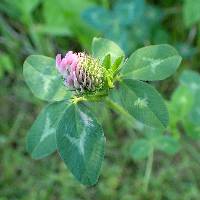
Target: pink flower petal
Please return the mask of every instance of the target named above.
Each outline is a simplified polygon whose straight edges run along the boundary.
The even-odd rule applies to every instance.
[[[56,64],[57,68],[58,68],[62,60],[61,55],[62,54],[57,54],[56,59]]]

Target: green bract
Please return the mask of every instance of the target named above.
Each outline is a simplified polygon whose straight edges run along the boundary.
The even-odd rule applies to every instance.
[[[105,86],[102,91],[94,92],[96,93],[78,94],[69,90],[63,83],[62,77],[57,72],[54,59],[37,55],[29,56],[24,63],[23,70],[24,78],[34,95],[43,100],[52,102],[46,106],[36,120],[28,133],[27,142],[27,148],[33,158],[37,159],[42,158],[52,153],[57,149],[61,157],[72,173],[83,185],[94,185],[98,179],[104,155],[104,146],[105,140],[103,130],[101,126],[92,112],[87,102],[100,101],[105,101],[109,106],[120,114],[134,118],[147,126],[162,130],[168,125],[168,112],[164,101],[159,93],[149,84],[141,81],[146,80],[150,81],[157,80],[161,80],[168,77],[174,73],[181,62],[181,58],[175,49],[169,45],[158,45],[145,47],[132,54],[129,59],[125,59],[125,54],[115,43],[106,39],[98,38],[94,38],[92,45],[92,56],[99,60],[104,69],[104,74]],[[146,156],[145,152],[139,150],[141,145],[145,144],[146,150],[152,147],[145,141],[141,141],[132,149],[138,149],[138,153],[134,153],[137,158]],[[165,147],[156,147],[170,153],[170,146]],[[170,138],[167,145],[172,145]]]

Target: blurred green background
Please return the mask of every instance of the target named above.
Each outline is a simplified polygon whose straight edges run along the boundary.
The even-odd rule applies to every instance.
[[[58,200],[86,200],[90,199],[105,200],[200,200],[200,72],[200,0],[94,0],[0,0],[0,200]],[[29,54],[42,54],[53,58],[59,52],[64,53],[69,50],[90,52],[91,41],[94,36],[99,36],[111,39],[118,43],[128,56],[136,49],[151,44],[169,43],[175,46],[183,58],[182,66],[175,75],[162,82],[157,82],[153,85],[160,91],[166,100],[170,115],[170,124],[165,133],[155,133],[135,121],[118,115],[104,105],[94,105],[94,112],[101,113],[97,116],[103,124],[106,138],[106,154],[98,184],[93,187],[87,187],[80,185],[74,178],[56,153],[42,160],[35,161],[27,154],[25,144],[26,133],[29,128],[45,103],[33,97],[23,80],[22,73],[23,62]]]

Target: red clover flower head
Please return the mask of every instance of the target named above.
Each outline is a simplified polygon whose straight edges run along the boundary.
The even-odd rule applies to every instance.
[[[93,92],[98,91],[102,89],[104,85],[104,70],[99,60],[92,57],[86,54],[81,52],[77,53],[72,53],[74,52],[71,51],[67,52],[64,58],[63,59],[60,53],[56,57],[56,65],[57,69],[64,79],[64,84],[71,89],[77,91],[78,93]]]

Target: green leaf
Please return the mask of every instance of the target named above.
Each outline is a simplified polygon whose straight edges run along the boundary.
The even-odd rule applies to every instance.
[[[186,119],[183,124],[184,127],[186,131],[186,134],[190,137],[191,137],[195,139],[200,139],[200,128],[199,124],[198,126],[194,124],[187,119]]]
[[[113,102],[115,102],[117,107],[119,107],[124,110],[131,115],[137,120],[151,127],[158,128],[162,128],[167,126],[168,124],[168,114],[165,103],[159,93],[152,87],[148,84],[143,82],[131,80],[132,79],[124,79],[118,87],[111,92],[110,97],[111,98]]]
[[[11,6],[18,10],[22,11],[24,13],[29,13],[29,14],[37,7],[41,0],[30,0],[32,1],[23,0],[17,1],[19,0],[12,0],[12,2],[8,0],[5,0],[5,4],[8,6]]]
[[[157,149],[166,153],[172,155],[177,153],[180,147],[180,145],[178,141],[172,137],[166,135],[158,137],[156,143],[156,147]]]
[[[172,75],[177,69],[181,62],[181,58],[178,54],[178,53],[172,46],[165,44],[161,45],[154,45],[145,47],[138,50],[133,53],[130,57],[127,62],[122,68],[122,76],[126,78],[129,78],[137,80],[150,80],[148,81],[160,80],[164,79]]]
[[[103,60],[102,65],[107,69],[109,69],[111,66],[111,58],[110,54],[109,54],[105,56]]]
[[[185,24],[188,27],[190,27],[196,23],[200,21],[200,11],[199,13],[200,7],[200,0],[184,0],[183,12],[183,16]]]
[[[14,20],[19,20],[23,22],[23,24],[30,26],[31,22],[32,15],[31,17],[32,12],[36,9],[36,8],[39,4],[41,0],[33,0],[29,1],[25,0],[14,0],[10,1],[8,0],[4,0],[4,2],[0,1],[2,2],[6,9],[3,11],[6,13],[10,16],[13,17]]]
[[[125,0],[127,1],[122,0],[118,0],[114,5],[114,9],[113,9],[115,16],[116,17],[112,20],[120,21],[118,23],[123,26],[133,26],[133,23],[136,23],[141,21],[141,17],[142,19],[144,17],[145,7],[145,1],[143,0]]]
[[[61,77],[58,73],[55,66],[55,60],[51,58],[39,55],[33,55],[28,57],[24,63],[23,68],[23,72],[24,78],[27,84],[30,88],[34,95],[43,100],[50,101],[58,101],[69,98],[71,97],[72,93],[64,86],[63,81]]]
[[[110,54],[111,58],[111,64],[113,64],[117,58],[121,57],[125,57],[124,53],[119,46],[112,41],[111,41],[107,39],[99,38],[94,38],[92,44],[92,55],[96,58],[98,58],[102,61],[105,59],[103,58],[109,54]]]
[[[177,153],[180,148],[180,144],[179,143],[176,139],[169,135],[163,135],[163,130],[161,129],[145,129],[144,131],[145,135],[145,139],[149,144],[152,148],[152,149],[159,150],[165,153],[172,155],[176,153]]]
[[[54,0],[43,0],[43,6],[44,26],[44,30],[41,31],[47,31],[51,34],[64,35],[73,36],[78,39],[84,49],[89,49],[90,47],[91,41],[94,35],[96,35],[93,31],[83,20],[82,15],[82,11],[95,4],[95,2],[90,0],[84,0],[84,4],[82,0],[66,0],[59,0],[55,2]],[[56,19],[55,21],[55,17],[56,15]]]
[[[53,0],[44,0],[43,5],[43,14],[45,22],[45,24],[40,27],[39,31],[50,34],[55,35],[66,35],[70,36],[73,35],[73,34],[69,26],[69,23],[67,19],[66,13],[65,13],[60,1],[58,1],[55,5],[55,1]],[[55,17],[56,15],[56,19],[55,21]]]
[[[111,69],[115,76],[121,68],[121,65],[123,61],[124,57],[120,56],[122,57],[118,57],[115,61],[113,65],[112,64]]]
[[[196,93],[200,88],[200,76],[197,72],[190,70],[186,70],[181,74],[179,82],[183,85],[189,88],[192,93],[195,94],[196,94]]]
[[[168,106],[170,111],[170,115],[173,115],[169,118],[177,118],[175,119],[180,120],[186,117],[189,113],[192,107],[193,103],[193,98],[194,98],[192,93],[190,89],[183,85],[182,85],[177,88],[176,89],[172,95],[171,101],[169,102],[169,106]]]
[[[27,140],[27,149],[34,159],[39,159],[49,155],[49,154],[53,153],[56,149],[56,131],[57,125],[62,115],[68,106],[66,102],[55,102],[57,103],[50,104],[43,109],[32,126],[28,133]]]
[[[139,139],[135,141],[131,147],[130,153],[131,153],[132,158],[136,160],[140,160],[144,159],[148,157],[151,151],[152,147],[148,140],[144,139]]]
[[[30,13],[37,7],[41,0],[33,0],[29,1],[25,0],[21,0],[20,2],[18,1],[19,7],[23,8],[24,12]],[[16,0],[14,0],[16,1],[18,0]]]
[[[61,157],[64,161],[73,174],[82,184],[87,185],[93,185],[97,182],[100,172],[100,170],[104,155],[104,146],[105,140],[102,128],[90,111],[83,105],[78,105],[72,104],[66,111],[63,116],[59,124],[56,135],[57,139],[57,145],[59,153]]]
[[[193,104],[190,107],[189,119],[194,125],[198,126],[200,122],[200,94],[199,96],[200,90],[200,76],[198,73],[191,70],[185,70],[181,75],[180,79],[181,87],[183,87],[187,88],[190,93],[185,97],[189,103],[190,102],[192,101]],[[182,106],[181,108],[183,109]]]

